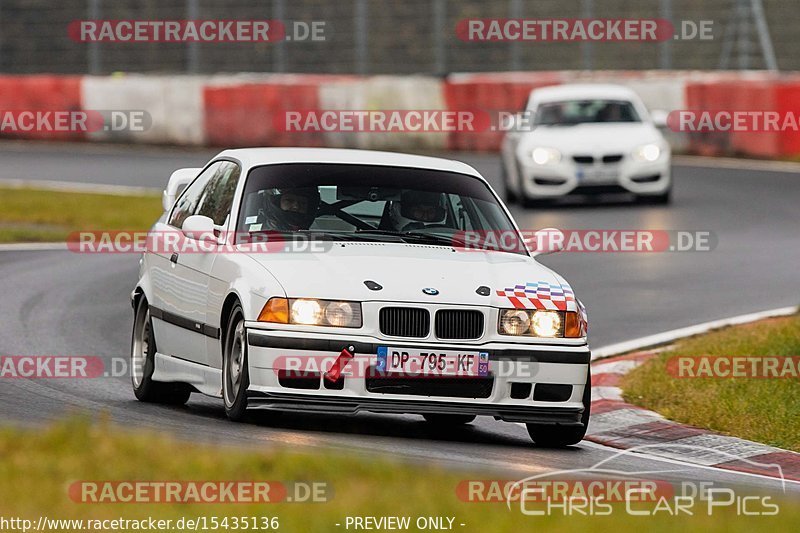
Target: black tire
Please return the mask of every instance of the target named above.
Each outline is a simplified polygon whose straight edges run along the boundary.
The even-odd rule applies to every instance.
[[[424,414],[423,417],[428,423],[437,425],[438,426],[455,426],[468,424],[474,421],[476,417],[475,415],[442,414],[430,413],[432,414]]]
[[[639,202],[643,204],[650,205],[667,205],[671,203],[671,189],[669,189],[662,194],[657,195],[641,196],[638,197]]]
[[[147,302],[144,296],[141,296],[137,303],[132,334],[130,366],[132,388],[137,399],[144,402],[157,403],[172,405],[182,405],[187,402],[191,394],[191,390],[188,385],[181,383],[167,383],[154,381],[152,377],[155,365],[154,360],[157,349]]]
[[[246,418],[248,402],[247,397],[247,390],[249,386],[249,372],[247,352],[246,330],[244,326],[244,314],[241,306],[238,302],[231,311],[223,339],[223,351],[222,372],[223,398],[226,416],[233,421],[242,421]]]
[[[511,190],[508,181],[508,173],[505,162],[501,156],[501,177],[504,189],[504,200],[506,204],[515,204],[518,200],[516,194]]]
[[[537,446],[545,448],[558,448],[576,444],[583,440],[588,427],[591,408],[591,374],[589,373],[582,400],[584,406],[584,410],[581,418],[582,426],[566,426],[535,424],[530,423],[526,424],[528,432],[531,438]]]
[[[527,197],[523,197],[521,202],[524,208],[539,208],[546,207],[552,205],[553,200],[539,198],[535,199],[531,199]]]

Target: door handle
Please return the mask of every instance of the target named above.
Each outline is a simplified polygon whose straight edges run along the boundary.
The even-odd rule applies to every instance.
[[[178,253],[173,253],[170,258],[170,261],[175,264],[177,264],[178,258]]]

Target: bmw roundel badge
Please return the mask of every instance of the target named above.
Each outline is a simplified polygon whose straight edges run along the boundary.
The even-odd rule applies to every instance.
[[[434,296],[439,294],[438,290],[434,288],[426,288],[422,289],[422,292],[427,295]]]

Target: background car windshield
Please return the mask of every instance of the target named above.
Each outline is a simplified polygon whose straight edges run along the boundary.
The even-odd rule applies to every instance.
[[[596,100],[579,100],[543,103],[537,108],[535,121],[536,125],[570,125],[588,123],[621,123],[642,122],[632,103],[622,100]]]
[[[503,250],[526,254],[513,224],[483,181],[467,175],[433,170],[383,166],[336,164],[282,164],[254,168],[248,176],[240,209],[237,230],[244,238],[266,232],[313,232],[332,239],[401,242],[407,237],[431,239],[431,244],[457,244],[468,235],[483,237],[487,232],[503,234],[503,239],[481,239],[481,247],[498,250],[491,243],[503,240]]]

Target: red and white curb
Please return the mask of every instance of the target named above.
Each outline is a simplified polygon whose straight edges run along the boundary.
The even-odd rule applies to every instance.
[[[657,354],[658,350],[651,350],[597,360],[592,365],[592,413],[587,433],[586,440],[618,449],[635,449],[651,455],[703,466],[754,474],[786,480],[800,481],[800,453],[793,452],[738,438],[717,434],[711,431],[668,420],[658,413],[625,402],[619,385],[623,376]],[[783,308],[777,310],[727,319],[726,324],[716,321],[717,326],[745,323],[771,316],[780,316],[796,312],[798,308]],[[693,331],[714,329],[703,325],[692,327]]]

